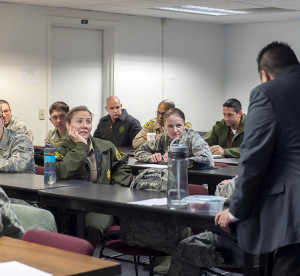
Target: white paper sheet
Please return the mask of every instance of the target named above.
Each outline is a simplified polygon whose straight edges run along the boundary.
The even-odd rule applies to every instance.
[[[156,198],[150,199],[139,201],[131,202],[127,202],[130,204],[142,205],[147,206],[158,206],[167,205],[167,199],[166,197],[164,198]]]
[[[53,275],[32,267],[16,261],[9,261],[11,262],[6,262],[0,263],[0,275],[18,276],[22,275],[23,276],[51,276]]]

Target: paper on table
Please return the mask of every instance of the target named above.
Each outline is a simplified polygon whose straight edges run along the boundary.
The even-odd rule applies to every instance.
[[[151,164],[147,163],[145,166],[145,163],[138,164],[136,163],[133,165],[138,166],[150,168],[158,168],[163,169],[168,168],[168,165],[155,164]]]
[[[20,276],[18,275],[27,276],[51,276],[53,275],[32,267],[16,261],[9,261],[11,262],[6,262],[0,263],[0,273],[1,275]]]
[[[149,206],[158,206],[167,205],[167,199],[166,197],[164,198],[156,198],[144,200],[132,202],[127,202],[130,204],[142,205]]]

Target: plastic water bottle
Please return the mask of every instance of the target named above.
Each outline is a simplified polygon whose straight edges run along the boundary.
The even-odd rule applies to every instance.
[[[51,145],[46,145],[44,149],[44,183],[47,184],[52,184],[56,183],[56,177],[55,158],[55,148]]]
[[[181,139],[177,138],[172,141],[170,145],[170,151],[168,157],[168,172],[167,195],[167,199],[168,207],[171,209],[188,208],[188,203],[184,199],[184,197],[188,196],[188,173],[187,146],[184,144],[175,144],[173,143]]]

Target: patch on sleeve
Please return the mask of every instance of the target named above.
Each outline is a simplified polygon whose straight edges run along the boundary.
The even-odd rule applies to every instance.
[[[185,125],[186,130],[187,129],[190,129],[191,127],[191,125],[188,121]]]
[[[59,151],[60,148],[59,147],[55,153],[55,159],[59,158],[59,157],[63,158],[64,157]]]
[[[107,171],[107,177],[110,181],[111,177],[111,173],[109,169]]]
[[[151,120],[147,122],[143,127],[150,128],[151,128],[152,125],[152,121]]]
[[[116,147],[115,146],[116,156],[117,160],[121,160],[122,156]]]

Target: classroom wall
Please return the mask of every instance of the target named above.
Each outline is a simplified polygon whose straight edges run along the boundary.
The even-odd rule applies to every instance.
[[[47,20],[49,16],[72,18],[82,18],[92,20],[107,20],[117,23],[116,34],[116,52],[114,68],[114,94],[120,97],[124,107],[131,114],[140,120],[142,125],[151,118],[155,116],[155,112],[158,102],[165,98],[172,98],[177,105],[185,111],[187,118],[196,130],[208,130],[222,101],[223,69],[223,26],[214,24],[198,23],[170,20],[163,21],[157,18],[151,18],[62,9],[32,6],[15,5],[0,3],[0,16],[1,20],[0,31],[1,38],[0,49],[0,98],[4,98],[10,102],[13,113],[23,119],[34,132],[34,145],[42,145],[47,131],[46,121],[38,119],[38,110],[43,109],[48,110],[47,101]],[[38,74],[34,80],[27,79],[26,71],[34,69]],[[99,118],[95,118],[95,125]]]
[[[249,102],[249,98],[251,90],[260,83],[256,60],[258,54],[261,49],[272,41],[285,41],[290,44],[298,57],[300,59],[300,37],[297,35],[300,27],[300,22],[272,22],[268,23],[256,23],[238,24],[226,25],[224,35],[225,64],[224,89],[224,100],[233,97],[235,97],[241,101],[243,107],[243,111],[247,113]]]

